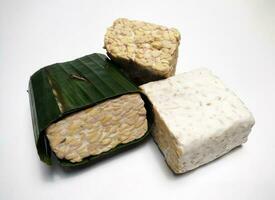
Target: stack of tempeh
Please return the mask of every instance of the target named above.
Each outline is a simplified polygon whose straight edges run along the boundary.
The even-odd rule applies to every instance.
[[[35,137],[38,152],[42,161],[50,164],[50,155],[53,151],[63,166],[78,166],[105,156],[138,142],[144,139],[149,132],[153,122],[152,133],[155,141],[164,155],[167,163],[175,173],[183,173],[198,167],[219,157],[245,142],[255,122],[253,116],[238,97],[207,69],[199,69],[174,76],[176,68],[180,38],[180,33],[176,29],[139,21],[124,19],[117,19],[105,34],[104,47],[112,61],[100,54],[93,54],[65,63],[58,63],[41,69],[31,77],[29,89]],[[139,85],[140,89],[132,83],[128,79]]]

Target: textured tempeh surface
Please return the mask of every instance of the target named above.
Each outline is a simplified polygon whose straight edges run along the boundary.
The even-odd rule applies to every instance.
[[[108,54],[115,62],[119,63],[126,73],[137,83],[145,83],[150,81],[162,79],[174,75],[177,61],[178,52],[178,48],[180,41],[180,33],[176,29],[139,21],[121,18],[116,20],[110,28],[109,27],[105,36],[104,44]]]
[[[142,98],[139,94],[127,94],[114,99],[108,100],[95,106],[73,114],[51,125],[47,128],[46,132],[51,148],[60,159],[66,159],[72,162],[79,162],[84,158],[93,155],[97,155],[103,152],[105,152],[113,148],[122,143],[127,143],[143,136],[147,130],[147,125],[146,112]]]
[[[175,173],[183,173],[207,163],[219,157],[228,152],[235,147],[247,141],[247,137],[251,129],[255,122],[252,115],[240,99],[230,90],[225,86],[221,80],[212,74],[209,70],[203,69],[199,69],[172,77],[164,80],[148,83],[140,87],[147,96],[153,105],[155,116],[155,126],[153,132],[154,139],[163,153],[168,164]]]

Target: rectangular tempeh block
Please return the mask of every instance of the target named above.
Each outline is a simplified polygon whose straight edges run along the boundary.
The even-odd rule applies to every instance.
[[[141,86],[142,90],[147,96],[153,105],[155,117],[155,126],[153,132],[154,139],[163,153],[168,164],[175,173],[183,173],[198,167],[211,161],[223,155],[238,146],[247,141],[247,137],[251,129],[255,122],[252,115],[240,99],[230,90],[226,87],[220,79],[215,76],[207,69],[199,69],[193,71],[181,74],[164,80],[148,83]]]
[[[76,162],[80,162],[87,157],[91,156],[95,156],[108,151],[114,148],[120,144],[126,144],[134,140],[142,137],[146,133],[147,129],[146,109],[145,109],[143,101],[140,94],[126,94],[115,98],[109,99],[96,105],[77,112],[70,115],[57,122],[50,125],[46,130],[46,134],[51,148],[55,153],[58,158],[68,160],[73,163]]]
[[[113,25],[109,27],[105,35],[104,42],[104,46],[106,49],[108,55],[114,62],[118,63],[123,72],[129,76],[131,80],[140,85],[152,81],[163,79],[174,75],[175,73],[178,54],[178,48],[180,44],[180,34],[178,30],[174,28],[170,28],[146,22],[131,20],[125,18],[121,18],[114,21]]]

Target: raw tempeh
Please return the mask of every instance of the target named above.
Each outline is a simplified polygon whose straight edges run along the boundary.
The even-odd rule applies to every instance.
[[[193,71],[181,74],[164,80],[148,83],[141,86],[142,90],[147,96],[153,105],[155,117],[155,126],[153,132],[154,139],[161,149],[170,168],[176,173],[183,173],[198,167],[211,161],[223,155],[238,146],[247,141],[247,137],[254,123],[254,119],[252,115],[240,99],[230,90],[226,87],[220,79],[215,76],[207,69],[199,69]]]
[[[121,68],[135,83],[139,84],[162,79],[169,77],[175,74],[175,72],[178,54],[178,48],[180,41],[180,33],[174,28],[170,28],[146,22],[125,19],[121,18],[116,20],[113,24],[107,31],[104,42],[107,53],[112,60],[118,63]]]
[[[110,150],[120,144],[128,143],[143,136],[147,130],[147,125],[146,112],[143,101],[140,94],[128,94],[117,98],[108,100],[95,106],[73,114],[49,126],[46,131],[51,148],[60,159],[66,159],[72,162],[79,162],[83,159],[92,155],[97,155]]]

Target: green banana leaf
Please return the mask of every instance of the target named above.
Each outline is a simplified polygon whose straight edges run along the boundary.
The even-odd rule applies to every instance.
[[[151,129],[153,122],[152,106],[147,98],[140,92],[139,88],[126,78],[117,68],[113,62],[104,55],[95,53],[68,62],[58,63],[42,68],[32,75],[29,82],[29,95],[32,118],[34,134],[37,150],[41,161],[45,162],[46,164],[51,165],[51,156],[52,152],[50,148],[48,140],[45,134],[45,129],[52,123],[60,120],[69,114],[95,105],[105,100],[129,93],[140,93],[145,102],[145,106],[147,110],[148,130],[143,137],[126,144],[121,144],[107,152],[95,156],[91,156],[78,163],[72,163],[66,160],[57,159],[61,165],[67,167],[74,167],[86,164],[112,155],[145,139]]]

